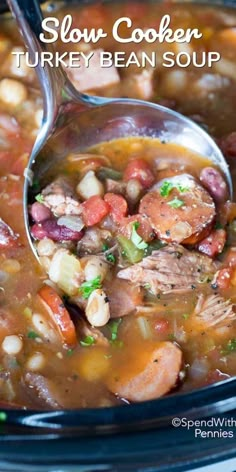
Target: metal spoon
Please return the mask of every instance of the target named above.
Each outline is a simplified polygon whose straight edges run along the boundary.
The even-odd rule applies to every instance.
[[[47,65],[43,68],[38,66],[36,70],[43,94],[44,100],[44,114],[43,123],[33,148],[26,171],[24,190],[24,216],[27,234],[33,251],[37,255],[31,239],[29,227],[28,210],[29,195],[33,180],[31,175],[43,186],[46,176],[53,175],[53,170],[57,169],[57,163],[70,153],[81,152],[98,143],[127,136],[144,136],[161,139],[182,145],[203,156],[207,157],[222,170],[227,180],[230,196],[232,196],[232,182],[228,166],[221,152],[214,141],[204,130],[182,115],[162,106],[138,100],[124,99],[109,99],[90,96],[79,93],[69,81],[62,69]],[[17,22],[25,43],[31,54],[40,53],[50,49],[38,39],[41,32],[42,14],[37,0],[8,0],[8,3]]]

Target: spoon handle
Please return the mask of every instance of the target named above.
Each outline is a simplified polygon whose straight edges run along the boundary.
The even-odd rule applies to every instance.
[[[56,117],[62,104],[71,100],[82,105],[83,108],[92,106],[101,105],[109,100],[97,97],[94,97],[79,93],[74,87],[61,67],[51,67],[47,62],[43,68],[39,63],[36,67],[36,71],[43,94],[44,102],[44,123],[47,123],[47,127],[53,126]],[[40,56],[44,52],[55,52],[51,44],[42,42],[39,34],[43,32],[42,25],[43,17],[38,0],[7,0],[8,4],[17,23],[22,36],[30,54],[31,61],[35,62],[35,57]]]

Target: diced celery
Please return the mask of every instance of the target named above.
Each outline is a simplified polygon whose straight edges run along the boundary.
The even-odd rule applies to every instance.
[[[82,272],[81,265],[79,259],[68,251],[63,249],[59,249],[55,254],[52,259],[50,266],[49,273],[49,278],[61,288],[68,295],[72,296],[78,293],[78,289],[81,283],[82,276]]]
[[[129,262],[133,264],[138,262],[142,260],[144,256],[144,251],[140,249],[137,248],[132,241],[121,235],[120,234],[117,238],[120,245],[125,254],[125,256]]]
[[[152,336],[152,334],[149,322],[148,322],[147,318],[141,316],[137,318],[137,323],[141,334],[144,340],[145,339],[150,339]]]

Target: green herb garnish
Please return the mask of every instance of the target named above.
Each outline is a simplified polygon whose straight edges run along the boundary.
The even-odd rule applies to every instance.
[[[118,319],[111,321],[107,326],[111,334],[111,338],[110,342],[112,342],[112,343],[117,340],[118,336],[118,329],[122,321],[122,318],[118,318]]]
[[[168,181],[164,181],[161,187],[160,188],[160,195],[164,197],[168,197],[170,193],[174,187],[172,183]]]
[[[132,226],[131,240],[135,246],[139,249],[143,250],[148,248],[148,245],[141,237],[137,232],[137,228],[138,229],[140,225],[138,222],[134,222]]]
[[[231,353],[232,352],[236,351],[236,338],[232,338],[234,339],[229,340],[226,346],[225,347],[221,352],[221,354],[222,354],[226,355]]]
[[[95,340],[93,336],[89,335],[87,336],[82,340],[80,342],[81,346],[86,347],[88,347],[94,344],[95,342]]]
[[[111,253],[106,255],[106,259],[107,261],[112,263],[115,264],[116,260],[116,256],[115,258],[114,254]]]
[[[224,227],[220,222],[216,222],[214,228],[215,230],[224,229]]]
[[[87,281],[81,284],[79,291],[82,295],[83,298],[88,299],[91,294],[94,290],[102,288],[101,287],[101,276],[97,276],[96,278],[90,281]]]
[[[173,184],[173,183],[165,180],[160,188],[160,195],[164,197],[168,197],[173,189],[176,188],[180,193],[184,193],[188,191],[189,191],[189,187],[185,187],[182,185],[178,183],[177,184]]]
[[[68,357],[69,357],[74,353],[74,349],[71,348],[67,350],[66,355]]]
[[[42,194],[38,194],[37,196],[36,194],[35,200],[40,203],[43,203],[44,199],[43,195]]]
[[[188,314],[183,314],[182,316],[186,321],[188,319],[190,315]]]
[[[31,339],[35,339],[40,337],[37,333],[33,331],[29,331],[27,335],[28,338]]]
[[[104,243],[102,246],[102,252],[104,252],[108,250],[109,248],[108,244]]]
[[[180,184],[177,184],[176,187],[179,191],[180,193],[184,193],[189,191],[190,190],[189,187],[185,187]]]
[[[175,209],[182,207],[184,205],[184,201],[179,199],[178,197],[174,197],[174,199],[167,203],[170,206]]]

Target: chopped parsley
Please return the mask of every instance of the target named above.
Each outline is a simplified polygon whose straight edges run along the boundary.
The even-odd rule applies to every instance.
[[[104,243],[102,246],[102,252],[104,252],[108,250],[109,248],[108,244]]]
[[[44,199],[43,195],[39,193],[40,194],[36,195],[35,200],[40,203],[43,203]]]
[[[112,343],[117,340],[118,336],[118,329],[122,321],[122,318],[118,318],[118,319],[112,321],[107,325],[109,330],[111,334],[111,338],[110,342]]]
[[[184,193],[188,191],[189,191],[189,187],[185,187],[182,185],[178,183],[174,185],[172,182],[168,181],[164,181],[161,187],[160,188],[160,195],[164,197],[168,197],[173,189],[176,188],[180,193]]]
[[[170,193],[174,187],[172,183],[168,181],[164,181],[161,187],[160,188],[160,195],[164,197],[168,197]]]
[[[188,314],[183,314],[182,316],[186,321],[188,319],[190,315]]]
[[[179,191],[180,193],[184,193],[189,191],[190,190],[189,187],[185,187],[180,184],[177,184],[176,187]]]
[[[106,255],[106,259],[107,261],[112,263],[115,264],[116,260],[116,256],[115,258],[114,254],[111,253]]]
[[[170,206],[175,209],[182,207],[184,205],[184,201],[179,199],[178,197],[174,197],[174,199],[167,203]]]
[[[145,282],[144,287],[146,290],[150,290],[151,288],[151,284],[150,283],[146,283]]]
[[[220,222],[216,222],[214,228],[215,230],[224,229],[224,227]]]
[[[148,248],[148,245],[141,237],[137,232],[138,227],[139,229],[140,223],[136,222],[134,222],[132,226],[131,240],[135,246],[139,249],[143,250]]]
[[[81,346],[86,347],[88,347],[94,344],[95,342],[95,340],[93,336],[89,335],[87,336],[82,340],[80,342]]]
[[[84,299],[88,299],[91,294],[94,290],[102,288],[101,287],[101,276],[97,276],[96,278],[90,281],[87,281],[81,284],[79,291]]]
[[[35,339],[41,337],[38,335],[39,334],[33,331],[29,331],[27,335],[28,338],[31,339]]]
[[[222,354],[226,355],[231,353],[232,352],[236,351],[236,338],[232,338],[234,339],[229,340],[226,346],[225,347],[221,352],[221,354]]]
[[[66,355],[68,357],[69,357],[74,353],[74,349],[71,348],[67,350]]]

